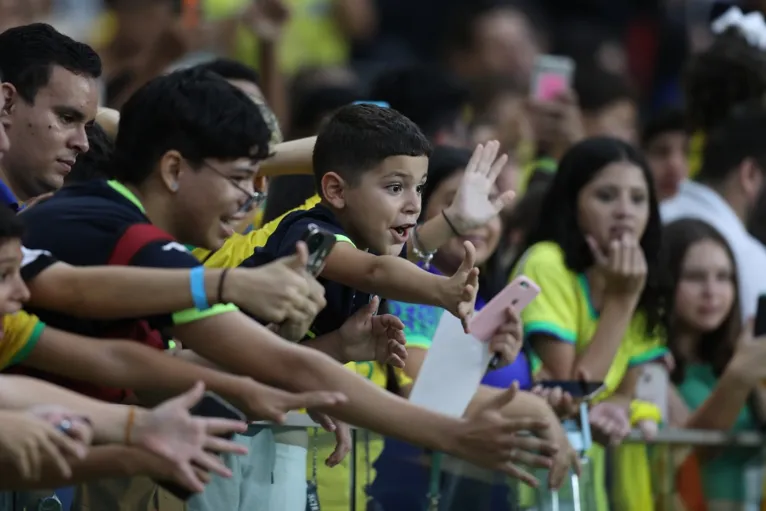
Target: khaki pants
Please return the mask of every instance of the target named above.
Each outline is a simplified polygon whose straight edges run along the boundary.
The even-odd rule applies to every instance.
[[[161,488],[151,479],[144,477],[137,477],[133,478],[106,479],[78,486],[71,511],[186,511],[186,504]]]

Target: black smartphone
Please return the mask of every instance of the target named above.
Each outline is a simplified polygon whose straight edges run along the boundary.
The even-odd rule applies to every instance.
[[[204,396],[195,406],[190,409],[190,414],[194,416],[230,419],[240,421],[246,421],[246,415],[221,397],[212,392],[206,392]],[[168,491],[180,500],[185,501],[189,499],[194,493],[175,483],[167,481],[156,481],[158,485]],[[235,434],[232,433],[221,436],[227,439],[231,440]]]
[[[758,337],[766,335],[766,294],[759,297],[753,332],[754,337]]]
[[[312,276],[318,276],[322,269],[326,259],[336,242],[335,235],[318,227],[318,226],[310,223],[302,238],[307,246],[309,255],[308,260],[307,269]]]
[[[559,387],[564,391],[568,393],[575,399],[581,399],[585,401],[589,401],[595,397],[605,389],[604,382],[599,382],[568,380],[552,380],[550,381],[543,381],[538,384],[545,388],[552,388]]]

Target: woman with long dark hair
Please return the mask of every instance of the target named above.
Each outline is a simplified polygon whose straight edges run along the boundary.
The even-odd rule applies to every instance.
[[[542,292],[522,313],[526,342],[542,363],[540,379],[602,381],[606,388],[591,411],[591,425],[601,442],[618,442],[630,431],[630,411],[641,364],[665,356],[667,352],[663,345],[663,302],[660,284],[658,255],[661,241],[661,227],[656,197],[650,172],[644,158],[631,145],[613,138],[598,137],[587,139],[573,146],[564,156],[544,198],[538,223],[526,238],[527,246],[515,265],[514,274],[525,274],[541,287]],[[595,445],[590,455],[594,463],[599,509],[606,508],[602,451]]]
[[[752,339],[752,325],[742,328],[739,309],[735,259],[721,233],[702,221],[686,219],[670,223],[664,230],[663,261],[667,269],[667,286],[670,291],[668,306],[670,312],[668,341],[676,362],[671,377],[683,401],[677,400],[676,389],[671,389],[670,409],[672,422],[674,416],[692,414],[675,425],[688,428],[739,432],[758,430],[757,410],[763,410],[764,397],[761,382],[766,376],[766,338]],[[748,472],[762,463],[754,459],[752,449],[728,448],[720,452],[700,451],[702,488],[710,510],[740,510],[748,503],[759,502],[762,486],[762,477],[748,477]]]

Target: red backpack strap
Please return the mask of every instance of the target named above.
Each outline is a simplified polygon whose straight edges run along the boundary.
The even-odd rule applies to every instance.
[[[151,224],[135,224],[126,229],[116,244],[111,254],[107,264],[112,265],[129,265],[134,256],[143,248],[150,243],[157,241],[174,241],[173,237],[157,227]]]

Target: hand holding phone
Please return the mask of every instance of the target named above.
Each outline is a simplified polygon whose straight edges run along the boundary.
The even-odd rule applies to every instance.
[[[335,235],[320,228],[314,224],[309,224],[306,231],[301,239],[306,243],[309,254],[308,257],[307,269],[311,275],[315,277],[320,274],[324,266],[325,261],[327,257],[336,243],[336,239]]]
[[[531,92],[533,99],[544,101],[549,101],[554,99],[571,88],[573,78],[575,69],[575,61],[568,57],[551,55],[544,55],[537,58],[535,64],[532,75]]]
[[[189,410],[190,415],[204,417],[230,419],[238,421],[246,421],[246,415],[221,397],[212,392],[208,391],[200,401]],[[182,501],[188,500],[194,493],[184,487],[169,481],[156,481],[158,485],[165,489]],[[220,436],[229,440],[233,439],[234,433]]]
[[[489,342],[497,330],[507,322],[507,310],[510,306],[517,312],[521,312],[541,291],[539,286],[525,276],[519,276],[509,284],[497,295],[479,312],[472,319],[470,325],[470,331],[479,341]],[[501,359],[500,355],[495,355],[490,362],[489,369],[494,369],[499,366]]]

